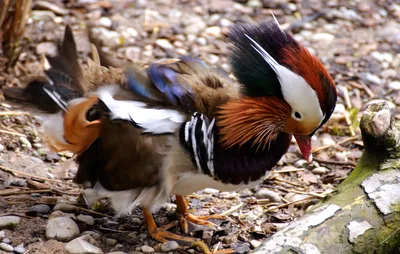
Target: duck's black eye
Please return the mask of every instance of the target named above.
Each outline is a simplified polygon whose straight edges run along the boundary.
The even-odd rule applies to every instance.
[[[301,119],[301,116],[299,112],[294,112],[294,116],[298,119]]]

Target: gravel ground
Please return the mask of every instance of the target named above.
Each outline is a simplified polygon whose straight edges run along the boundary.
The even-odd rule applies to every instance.
[[[354,167],[362,152],[363,147],[358,127],[359,117],[368,102],[375,99],[387,99],[400,106],[400,4],[395,1],[332,1],[300,0],[201,1],[177,0],[98,1],[90,0],[61,1],[34,1],[34,7],[26,29],[26,48],[14,68],[6,70],[4,59],[0,57],[0,86],[23,86],[29,76],[42,74],[40,55],[57,53],[56,43],[62,36],[65,23],[71,24],[75,34],[81,59],[86,64],[90,50],[89,32],[92,40],[122,60],[146,64],[158,59],[191,55],[230,72],[227,62],[228,43],[226,37],[229,27],[236,22],[255,22],[272,18],[271,10],[284,29],[290,30],[299,41],[320,58],[336,82],[339,93],[338,105],[330,121],[318,132],[313,141],[315,160],[309,165],[301,158],[294,143],[268,178],[258,187],[240,192],[224,192],[208,189],[189,196],[190,208],[195,214],[204,215],[229,211],[228,221],[216,221],[221,229],[214,231],[206,228],[192,227],[193,235],[202,239],[214,249],[233,249],[238,253],[246,253],[291,221],[301,216],[314,204],[334,189]],[[162,245],[148,237],[139,208],[129,217],[115,217],[105,201],[91,208],[86,206],[79,194],[83,189],[71,182],[76,170],[71,153],[51,153],[42,142],[40,120],[43,115],[26,105],[4,99],[0,104],[0,253],[8,250],[17,253],[64,253],[120,253],[179,252],[174,242]],[[172,198],[170,203],[165,204],[155,216],[156,222],[161,226],[176,219]]]

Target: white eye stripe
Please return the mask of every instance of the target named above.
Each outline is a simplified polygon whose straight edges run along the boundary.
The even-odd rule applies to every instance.
[[[316,91],[298,74],[281,65],[260,45],[254,40],[246,34],[244,35],[249,39],[254,50],[263,57],[263,58],[275,72],[280,83],[283,96],[286,102],[288,102],[291,107],[294,111],[300,113],[302,118],[298,119],[294,117],[293,112],[292,117],[296,120],[311,122],[315,123],[323,121],[323,114]]]

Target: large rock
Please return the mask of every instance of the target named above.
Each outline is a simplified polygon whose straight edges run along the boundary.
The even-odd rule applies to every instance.
[[[65,245],[65,253],[68,254],[102,254],[103,252],[102,250],[91,243],[89,243],[94,241],[94,240],[91,236],[87,235],[86,235],[75,239],[69,242]]]
[[[0,229],[11,229],[15,227],[20,221],[20,217],[16,216],[4,216],[0,217]]]
[[[65,241],[63,242],[69,241],[78,236],[80,232],[78,227],[76,223],[71,219],[66,217],[60,217],[49,220],[47,225],[46,228],[46,238],[49,239],[56,239],[60,241]]]

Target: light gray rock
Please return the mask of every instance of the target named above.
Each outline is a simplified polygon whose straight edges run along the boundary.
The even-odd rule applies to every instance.
[[[116,239],[108,238],[107,238],[105,242],[107,244],[105,245],[111,246],[115,246],[117,244],[117,240]]]
[[[50,211],[51,210],[49,206],[44,204],[39,204],[32,206],[30,210],[31,211],[41,214],[48,214]]]
[[[82,237],[84,235],[90,235],[93,239],[98,240],[101,238],[101,235],[96,232],[92,231],[85,231],[81,233]]]
[[[60,203],[56,205],[53,209],[55,211],[61,211],[67,213],[75,212],[78,209],[74,206],[69,204],[62,203]]]
[[[400,90],[400,81],[392,81],[394,82],[390,82],[388,85],[389,88],[395,90]]]
[[[84,215],[80,214],[76,217],[77,221],[83,222],[88,225],[94,225],[94,219],[93,217],[89,215]]]
[[[0,217],[0,229],[11,229],[13,228],[20,223],[20,217],[16,216],[4,216]]]
[[[173,49],[174,47],[169,40],[165,39],[157,39],[155,43],[156,43],[156,45],[164,49]]]
[[[65,246],[65,253],[68,254],[101,254],[104,252],[99,248],[97,247],[85,240],[85,237],[80,237],[68,242]]]
[[[329,172],[329,169],[325,167],[319,167],[315,168],[311,171],[315,174],[317,174],[321,175],[325,174]]]
[[[269,199],[271,203],[272,202],[281,202],[281,197],[275,192],[270,190],[264,189],[260,189],[255,195],[256,198],[263,199]]]
[[[141,247],[141,251],[144,253],[151,253],[155,251],[154,248],[151,247],[147,245],[145,245]]]
[[[57,47],[54,43],[50,42],[42,42],[36,45],[36,53],[39,55],[48,55],[53,56],[57,54]]]
[[[26,149],[30,150],[32,149],[32,145],[28,139],[24,137],[20,137],[19,140],[19,141],[23,147],[28,148]]]
[[[11,244],[13,242],[8,238],[4,238],[3,237],[2,242],[7,244]]]
[[[46,227],[46,238],[49,239],[55,239],[61,241],[65,241],[63,242],[69,241],[75,237],[80,233],[79,229],[77,225],[72,219],[65,217],[60,217],[49,220]]]
[[[14,253],[18,254],[22,254],[26,252],[26,248],[25,248],[23,243],[20,244],[14,248]]]
[[[14,248],[10,245],[5,243],[0,243],[0,249],[5,251],[8,252],[13,252]]]
[[[170,241],[163,243],[161,246],[161,251],[166,252],[173,251],[177,249],[178,249],[179,245],[176,241]]]

